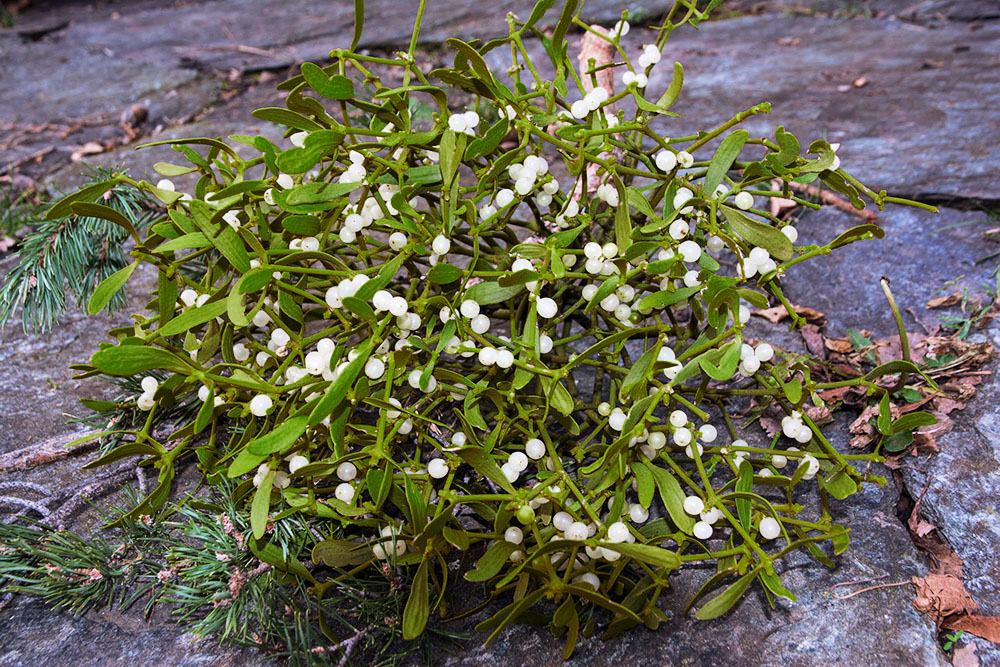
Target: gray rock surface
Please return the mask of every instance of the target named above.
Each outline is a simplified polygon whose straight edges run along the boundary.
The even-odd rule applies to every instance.
[[[39,600],[19,598],[0,612],[0,667],[53,667],[71,665],[75,667],[100,667],[106,665],[170,665],[174,667],[254,667],[275,663],[251,649],[219,647],[212,638],[199,638],[187,633],[178,632],[175,625],[164,621],[148,623],[135,611],[126,615],[111,611],[94,612],[78,617],[62,612],[54,612]]]

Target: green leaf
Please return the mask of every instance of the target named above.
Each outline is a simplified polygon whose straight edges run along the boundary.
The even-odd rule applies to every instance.
[[[904,431],[886,438],[883,443],[883,450],[894,453],[905,450],[914,441],[914,435],[912,431]]]
[[[214,401],[215,395],[214,386],[209,386],[209,392],[196,417],[193,428],[195,434],[200,433],[209,423],[214,413]]]
[[[270,499],[272,486],[275,474],[275,470],[269,470],[256,491],[252,501],[251,510],[251,527],[254,538],[259,539],[263,536],[266,530],[267,521],[270,504]]]
[[[373,308],[366,302],[354,297],[347,297],[343,299],[343,306],[363,320],[371,322],[375,320],[375,314]]]
[[[141,240],[132,222],[124,214],[110,207],[100,204],[88,202],[74,202],[70,206],[73,213],[81,217],[95,218],[109,221],[120,226],[127,231],[136,243],[141,243]]]
[[[52,206],[46,214],[46,218],[50,220],[55,220],[69,216],[72,212],[72,205],[77,202],[91,202],[101,196],[113,186],[120,182],[120,178],[113,178],[93,184],[65,196]]]
[[[310,236],[314,236],[319,232],[320,226],[319,220],[315,216],[304,214],[295,214],[282,219],[281,223],[284,229],[295,235]]]
[[[720,144],[709,165],[703,185],[703,189],[707,196],[712,196],[716,189],[722,182],[725,176],[739,155],[749,136],[749,132],[744,129],[739,129],[728,135]]]
[[[509,129],[508,121],[504,120],[500,120],[489,128],[485,134],[469,142],[465,152],[465,159],[469,161],[481,156],[488,155],[494,152],[499,144],[506,135]]]
[[[290,127],[297,130],[309,131],[325,129],[322,125],[304,115],[298,113],[282,107],[265,107],[254,110],[251,115],[258,119]]]
[[[329,567],[339,568],[364,563],[371,559],[371,550],[365,545],[345,540],[327,539],[316,544],[313,548],[311,556],[313,562],[322,563]]]
[[[88,303],[88,313],[92,315],[97,313],[104,309],[118,292],[122,289],[129,278],[138,266],[138,261],[136,261],[121,269],[105,279],[96,287]]]
[[[344,398],[371,354],[374,340],[369,338],[364,344],[357,349],[358,355],[345,367],[331,384],[326,393],[315,406],[308,419],[308,425],[312,426],[320,422],[333,412]]]
[[[211,221],[214,210],[207,204],[198,200],[192,200],[189,204],[193,219],[203,233],[240,274],[250,271],[250,259],[242,240],[237,232],[224,222],[214,226]]]
[[[425,557],[421,562],[412,583],[410,594],[403,612],[402,625],[402,632],[404,640],[412,640],[418,637],[424,630],[429,614],[428,569],[428,561]]]
[[[585,312],[592,312],[600,303],[604,298],[608,296],[616,290],[619,284],[619,277],[614,275],[607,278],[602,282],[597,291],[585,307]]]
[[[866,240],[872,238],[884,238],[885,232],[882,228],[877,225],[871,224],[865,224],[851,228],[837,236],[830,244],[831,249],[836,248],[861,240]]]
[[[679,288],[671,292],[661,291],[654,292],[644,297],[639,303],[637,307],[641,309],[650,308],[659,308],[669,306],[689,298],[699,292],[701,288],[700,286]]]
[[[282,451],[292,446],[305,432],[307,425],[307,417],[303,415],[290,418],[248,443],[247,450],[257,456],[263,456]]]
[[[477,562],[476,569],[466,572],[464,578],[469,581],[476,582],[486,581],[496,576],[507,562],[511,553],[519,548],[519,546],[502,540],[493,544]]]
[[[481,81],[491,90],[495,90],[495,82],[491,71],[485,60],[472,46],[457,38],[450,38],[446,40],[446,44],[452,47],[468,60],[469,65]]]
[[[634,186],[628,186],[626,189],[628,205],[636,209],[649,220],[653,220],[656,216],[654,211],[645,196]]]
[[[347,194],[359,187],[359,183],[329,183],[322,181],[313,181],[301,184],[293,188],[276,192],[274,196],[276,204],[284,210],[293,213],[316,213],[332,209],[340,205]]]
[[[411,523],[413,524],[415,531],[421,530],[426,523],[426,507],[422,495],[408,474],[404,478],[404,491],[406,498],[407,509],[409,511]]]
[[[151,445],[139,442],[131,442],[117,447],[103,456],[83,466],[84,469],[91,469],[107,465],[122,459],[134,456],[158,456],[160,453]]]
[[[366,474],[366,486],[369,493],[376,508],[380,507],[384,502],[388,496],[392,487],[392,474],[380,469],[370,468]]]
[[[626,395],[636,386],[641,382],[649,379],[653,365],[656,361],[660,346],[656,344],[643,353],[630,369],[622,382],[620,393],[622,395]]]
[[[645,466],[633,463],[631,467],[636,479],[639,504],[648,509],[652,501],[655,488],[655,484],[653,476],[650,470]]]
[[[329,76],[322,68],[309,61],[301,65],[302,74],[309,86],[316,92],[326,98],[342,100],[351,99],[354,95],[353,83],[346,76],[340,75]]]
[[[465,148],[465,133],[459,134],[449,129],[442,134],[439,145],[439,163],[444,190],[450,189],[453,182],[458,173],[458,169],[463,157]]]
[[[266,455],[258,455],[251,453],[248,449],[244,448],[237,455],[230,464],[227,470],[227,477],[231,479],[245,474],[258,467],[266,457]]]
[[[164,336],[171,336],[186,332],[195,327],[221,316],[227,309],[227,301],[220,300],[211,302],[184,312],[174,318],[158,332]]]
[[[481,475],[491,480],[509,493],[516,493],[514,488],[489,453],[478,447],[466,447],[456,452],[460,458],[474,469]]]
[[[748,493],[752,492],[753,486],[753,466],[749,461],[743,460],[740,465],[738,471],[739,476],[735,486],[735,491],[739,493]],[[744,530],[749,532],[751,524],[751,503],[749,498],[738,496],[735,502],[737,511],[737,515]]]
[[[178,250],[203,248],[212,246],[211,242],[202,232],[195,232],[182,235],[163,243],[156,248],[156,252],[172,252]]]
[[[578,6],[578,0],[567,0],[564,5],[559,19],[553,31],[552,40],[552,49],[555,54],[564,54],[563,43],[570,27]]]
[[[653,565],[673,570],[678,569],[681,565],[680,557],[675,552],[652,545],[622,542],[624,543],[603,543],[602,547],[612,550],[634,559]]]
[[[192,167],[187,167],[165,162],[156,162],[153,167],[154,171],[159,174],[166,177],[173,177],[185,175],[194,171],[196,171],[196,169]]]
[[[309,570],[295,557],[285,552],[282,548],[269,542],[254,539],[249,541],[250,551],[261,561],[271,565],[280,571],[290,573],[313,584],[318,583]]]
[[[934,390],[940,390],[932,378],[925,373],[912,362],[904,360],[893,360],[880,365],[867,373],[864,377],[865,380],[872,380],[887,375],[907,372],[920,374]]]
[[[683,86],[684,78],[684,71],[683,67],[679,62],[675,62],[673,77],[670,84],[667,89],[655,105],[660,109],[667,110],[676,101],[680,94]]]
[[[354,0],[354,27],[350,51],[354,52],[357,48],[360,42],[363,30],[364,24],[365,9],[364,0]]]
[[[802,397],[803,386],[801,380],[798,378],[794,378],[786,383],[782,383],[782,389],[787,399],[794,405],[798,405],[798,404]]]
[[[728,206],[720,206],[719,209],[734,232],[751,245],[764,248],[775,258],[783,261],[793,258],[793,248],[791,243],[785,235],[778,229],[762,222],[752,219],[741,212]]]
[[[158,312],[159,327],[166,325],[173,316],[176,304],[177,291],[178,291],[176,280],[169,278],[164,270],[158,271],[157,282]]]
[[[858,491],[858,486],[855,480],[844,470],[838,470],[838,471],[824,478],[820,478],[819,483],[830,495],[839,500],[843,500]]]
[[[179,146],[196,145],[202,145],[211,147],[227,153],[232,157],[239,160],[240,156],[234,149],[218,139],[205,137],[193,137],[195,138],[173,139],[168,139],[151,142],[136,146],[136,150],[163,145]]]
[[[724,614],[739,600],[758,573],[758,570],[752,570],[741,577],[735,582],[700,608],[695,615],[699,620],[709,620],[717,618]]]
[[[739,364],[742,345],[742,338],[738,336],[718,350],[699,356],[699,365],[706,375],[717,381],[725,381],[731,379],[735,373]],[[717,365],[710,360],[710,355],[720,358]]]
[[[141,345],[122,345],[113,347],[107,347],[96,352],[90,359],[90,364],[103,373],[114,376],[131,376],[150,370],[159,369],[172,371],[183,374],[189,374],[192,369],[190,363],[183,358],[163,349]]]
[[[927,412],[919,411],[909,413],[902,416],[892,422],[891,431],[891,435],[896,435],[906,432],[910,432],[918,428],[925,426],[933,425],[938,423],[938,418],[934,415]]]
[[[620,251],[623,252],[627,251],[631,243],[632,229],[628,205],[624,202],[616,208],[614,224],[615,241]]]
[[[655,479],[661,500],[675,526],[688,535],[692,534],[693,527],[695,522],[694,518],[689,515],[684,511],[683,504],[686,497],[677,480],[671,472],[647,461],[643,463],[650,471]]]
[[[797,601],[796,596],[790,591],[782,585],[780,578],[776,573],[769,573],[761,569],[759,574],[759,578],[762,584],[775,595],[786,598],[794,602]]]
[[[504,302],[525,290],[523,285],[516,285],[508,287],[502,287],[496,282],[484,282],[471,286],[466,292],[464,298],[474,301],[481,305],[490,305]]]
[[[878,431],[884,435],[892,435],[892,429],[891,404],[889,393],[885,392],[879,402],[879,410],[876,424]]]
[[[555,3],[555,0],[538,0],[533,9],[526,22],[521,26],[520,31],[522,34],[536,24],[552,7]]]
[[[560,413],[565,416],[569,416],[573,411],[575,407],[575,403],[571,395],[561,379],[556,379],[543,376],[539,376],[544,394],[552,406]]]
[[[458,268],[448,263],[443,262],[439,262],[431,268],[427,275],[427,280],[434,284],[446,284],[454,282],[458,280],[462,277],[462,271]]]

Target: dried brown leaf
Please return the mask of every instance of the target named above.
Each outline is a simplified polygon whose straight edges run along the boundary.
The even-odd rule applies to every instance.
[[[808,352],[822,360],[827,358],[824,342],[824,337],[820,332],[820,326],[813,324],[807,324],[799,330],[801,336]]]
[[[961,302],[962,298],[960,294],[955,293],[949,295],[930,299],[926,304],[926,308],[929,309],[939,308],[951,306]]]
[[[853,350],[853,346],[847,338],[833,338],[827,337],[824,341],[824,345],[829,350],[841,354],[850,354]]]
[[[948,619],[943,623],[943,627],[955,630],[961,630],[965,631],[994,643],[1000,643],[1000,616],[989,616],[974,614],[967,614],[954,619]]]
[[[105,152],[109,149],[104,143],[97,141],[89,141],[76,149],[71,155],[71,161],[75,163],[80,162],[86,155],[100,154]]]
[[[931,616],[939,626],[946,617],[956,614],[962,614],[978,610],[978,606],[966,590],[962,582],[958,577],[948,574],[928,574],[925,578],[913,577],[911,582],[915,585],[916,593],[913,604],[916,609]]]
[[[775,324],[790,316],[783,303],[771,308],[755,311],[751,314],[762,317]],[[825,316],[819,311],[809,307],[791,304],[794,311],[800,316],[811,322],[818,322],[823,320]]]
[[[810,406],[805,409],[805,414],[814,422],[818,425],[822,425],[832,421],[832,414],[830,410],[827,406],[823,405],[824,406]]]

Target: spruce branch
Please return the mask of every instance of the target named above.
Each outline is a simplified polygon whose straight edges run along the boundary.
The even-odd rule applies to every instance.
[[[49,220],[39,216],[27,224],[30,230],[21,243],[17,252],[18,264],[7,276],[0,290],[0,328],[4,327],[17,309],[21,309],[22,328],[26,332],[45,333],[60,321],[68,306],[67,293],[74,295],[77,307],[85,305],[97,286],[105,279],[129,263],[125,245],[129,235],[122,228],[108,221],[95,218],[72,215],[61,219]],[[138,229],[147,228],[153,217],[151,202],[145,194],[128,185],[116,185],[94,200],[124,215]],[[126,293],[122,290],[113,296],[107,307],[108,312],[120,312],[127,304]],[[92,173],[88,185],[114,177],[118,173],[100,168]]]

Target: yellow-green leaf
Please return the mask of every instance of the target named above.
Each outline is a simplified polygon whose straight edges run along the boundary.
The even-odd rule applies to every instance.
[[[138,266],[138,260],[111,275],[101,282],[97,287],[91,296],[88,303],[88,314],[95,314],[104,309],[115,295],[122,289],[129,278]]]

